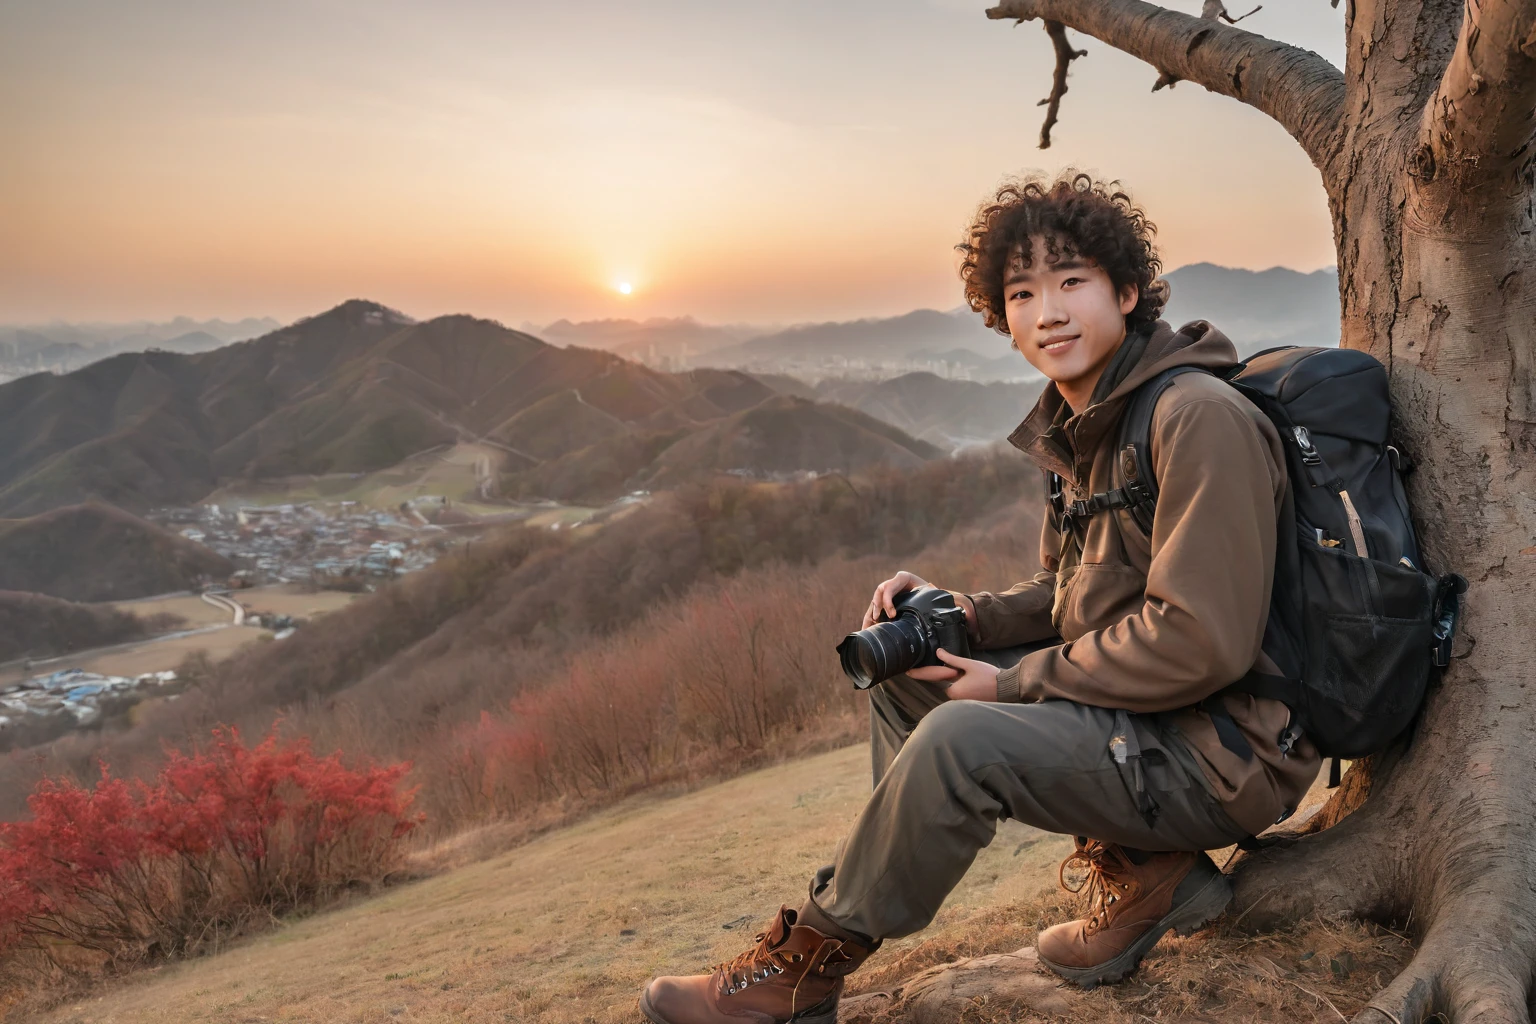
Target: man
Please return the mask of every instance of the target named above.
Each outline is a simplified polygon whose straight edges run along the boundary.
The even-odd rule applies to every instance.
[[[1075,837],[1068,863],[1087,871],[1088,917],[1044,930],[1037,939],[1040,962],[1083,986],[1120,980],[1168,930],[1193,931],[1219,915],[1232,897],[1228,881],[1203,851],[1230,845],[1290,814],[1312,782],[1321,761],[1306,738],[1280,751],[1290,712],[1279,702],[1219,692],[1251,669],[1276,671],[1261,650],[1273,575],[1277,520],[1287,485],[1279,437],[1267,418],[1212,373],[1175,376],[1153,410],[1151,452],[1160,491],[1150,537],[1125,510],[1047,518],[1041,541],[1042,574],[1003,593],[960,595],[977,658],[940,654],[947,667],[921,668],[871,688],[875,791],[830,865],[818,872],[800,909],[783,908],[754,947],[702,977],[655,979],[641,996],[642,1011],[657,1024],[832,1024],[845,978],[887,939],[925,927],[1004,817]],[[980,210],[961,249],[967,300],[1051,383],[1010,441],[1043,469],[1062,478],[1064,505],[1117,487],[1119,417],[1137,386],[1175,365],[1222,371],[1238,362],[1230,341],[1200,320],[1177,333],[1157,317],[1166,298],[1148,220],[1116,186],[1075,175],[1010,183]],[[903,571],[877,586],[863,624],[894,613],[894,596],[929,583]]]

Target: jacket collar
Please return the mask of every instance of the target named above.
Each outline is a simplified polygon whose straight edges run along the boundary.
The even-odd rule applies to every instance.
[[[1053,382],[1047,385],[1031,412],[1007,440],[1042,468],[1071,481],[1086,477],[1094,453],[1117,423],[1131,394],[1149,379],[1175,366],[1190,365],[1216,371],[1229,369],[1238,363],[1237,352],[1229,339],[1206,321],[1196,320],[1175,331],[1161,319],[1144,332],[1128,336],[1103,374],[1088,407],[1075,415]]]

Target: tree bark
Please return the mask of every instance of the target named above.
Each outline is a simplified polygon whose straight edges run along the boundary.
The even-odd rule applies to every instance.
[[[1268,112],[1300,142],[1322,174],[1334,223],[1342,308],[1342,345],[1369,351],[1390,367],[1397,443],[1418,465],[1408,484],[1422,547],[1432,569],[1458,571],[1470,580],[1458,656],[1429,701],[1411,743],[1351,768],[1344,785],[1308,831],[1240,862],[1234,911],[1246,926],[1268,927],[1321,911],[1406,926],[1421,940],[1417,957],[1356,1020],[1413,1024],[1439,1013],[1456,1022],[1529,1022],[1536,965],[1536,240],[1532,161],[1536,156],[1536,0],[1347,0],[1346,66],[1342,75],[1315,55],[1247,32],[1132,0],[1008,0],[987,13],[993,18],[1051,19],[1141,58],[1167,77],[1190,80]]]

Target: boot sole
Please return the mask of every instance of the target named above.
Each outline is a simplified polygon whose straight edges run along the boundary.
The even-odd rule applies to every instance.
[[[1186,936],[1202,928],[1221,915],[1234,896],[1228,877],[1219,872],[1192,897],[1179,906],[1174,908],[1120,954],[1108,961],[1089,968],[1074,968],[1054,963],[1040,956],[1037,961],[1060,976],[1088,991],[1100,985],[1118,982],[1136,970],[1146,953],[1170,930],[1181,936]]]
[[[829,1009],[823,1003],[791,1018],[784,1024],[837,1024],[838,1008],[835,1002]],[[642,1014],[653,1024],[675,1024],[663,1017],[654,1008],[650,1002],[648,988],[643,990],[639,1002]]]

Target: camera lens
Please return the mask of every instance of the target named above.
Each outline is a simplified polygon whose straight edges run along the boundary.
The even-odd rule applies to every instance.
[[[859,689],[863,689],[914,668],[923,658],[927,645],[915,617],[904,615],[893,621],[881,622],[847,636],[837,648],[843,670]]]

